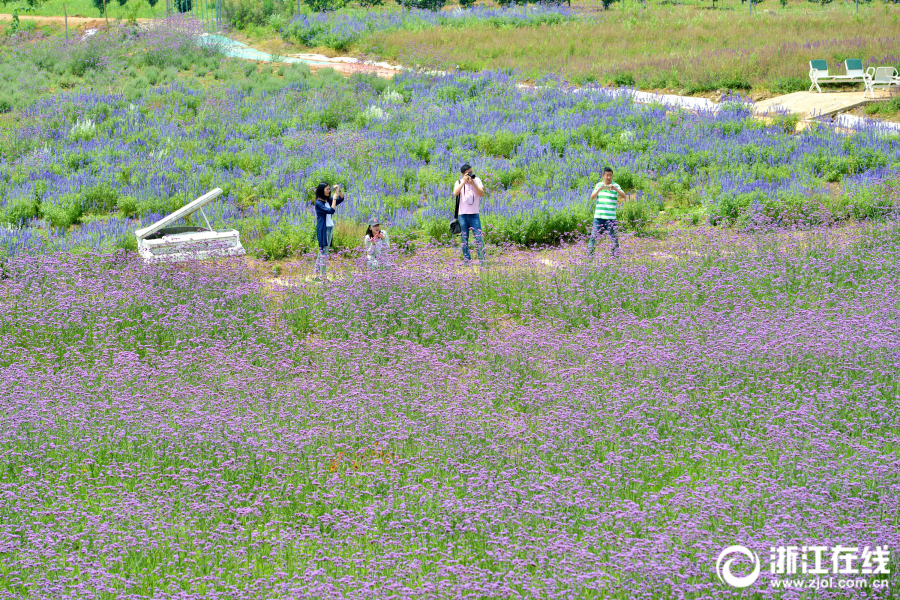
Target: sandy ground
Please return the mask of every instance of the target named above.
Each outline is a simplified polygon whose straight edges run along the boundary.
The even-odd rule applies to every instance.
[[[84,17],[80,17],[68,16],[68,23],[69,27],[75,30],[98,29],[106,27],[106,20],[102,18]],[[66,18],[62,16],[43,16],[19,15],[19,22],[34,21],[40,24],[46,24],[65,28]],[[12,14],[0,13],[0,22],[5,22],[12,21]],[[152,21],[151,19],[140,18],[136,21],[140,23]],[[109,19],[110,26],[120,22],[115,19]]]

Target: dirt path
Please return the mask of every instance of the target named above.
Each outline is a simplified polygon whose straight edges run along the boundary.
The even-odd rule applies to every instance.
[[[106,28],[106,20],[103,18],[68,16],[68,27],[78,30]],[[66,18],[62,16],[44,16],[22,15],[20,13],[19,18],[20,22],[33,21],[42,24],[49,24],[63,28],[66,22]],[[0,22],[8,22],[13,20],[11,14],[0,13]],[[112,25],[125,22],[110,18],[108,23]],[[153,19],[140,18],[135,20],[140,23],[149,22]]]

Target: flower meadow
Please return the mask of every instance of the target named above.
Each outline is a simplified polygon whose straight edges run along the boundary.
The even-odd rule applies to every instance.
[[[746,233],[704,225],[661,240],[624,236],[621,258],[584,262],[584,243],[551,250],[508,249],[488,270],[462,270],[439,249],[426,248],[377,275],[345,270],[324,288],[290,275],[267,281],[245,260],[148,267],[128,255],[20,254],[6,261],[0,285],[0,556],[0,598],[805,598],[774,588],[767,569],[749,590],[732,589],[715,578],[715,557],[726,545],[743,544],[766,556],[771,545],[900,545],[900,345],[900,223],[890,219],[877,223]],[[889,597],[899,584],[895,558],[877,590],[816,590],[814,598]]]
[[[588,194],[607,164],[616,169],[616,180],[633,196],[620,215],[625,226],[640,233],[663,211],[685,224],[709,223],[747,227],[762,221],[789,226],[882,218],[897,207],[882,187],[900,167],[900,137],[877,126],[839,133],[823,123],[795,135],[793,119],[778,115],[767,123],[750,117],[749,105],[736,96],[713,112],[693,113],[634,103],[626,93],[597,86],[573,88],[552,77],[526,87],[511,73],[403,74],[391,81],[364,76],[345,79],[330,71],[312,75],[305,66],[273,66],[223,59],[214,45],[200,44],[189,23],[172,18],[145,31],[125,30],[63,43],[54,38],[34,39],[4,51],[1,71],[22,84],[14,111],[2,117],[0,179],[0,246],[6,255],[64,250],[93,251],[135,246],[128,230],[167,214],[215,186],[226,191],[213,210],[217,225],[238,228],[246,245],[260,256],[279,258],[304,252],[313,245],[311,190],[320,181],[343,182],[350,195],[339,211],[338,248],[358,245],[363,220],[373,215],[389,223],[405,244],[444,239],[452,210],[451,187],[462,162],[472,163],[489,188],[482,215],[489,241],[528,244],[558,243],[561,236],[584,232],[590,217]]]
[[[477,25],[490,26],[496,28],[516,28],[525,26],[552,25],[575,19],[575,13],[568,7],[544,4],[530,7],[522,6],[493,7],[477,6],[467,10],[435,11],[416,9],[397,11],[345,10],[334,12],[300,14],[295,16],[280,31],[285,40],[298,42],[311,47],[322,46],[343,50],[371,33],[394,30],[419,31],[439,26],[444,26],[457,29]]]

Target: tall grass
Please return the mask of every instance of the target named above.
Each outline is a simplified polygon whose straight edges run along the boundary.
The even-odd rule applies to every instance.
[[[550,72],[575,81],[583,80],[633,85],[643,89],[672,89],[695,93],[724,89],[766,89],[779,94],[808,89],[808,61],[815,58],[825,59],[840,73],[840,62],[847,58],[862,58],[866,65],[900,66],[900,55],[895,42],[900,33],[900,8],[884,5],[865,7],[864,17],[856,18],[844,11],[776,11],[772,13],[701,10],[685,7],[654,7],[611,11],[573,22],[523,29],[473,30],[460,45],[458,30],[443,28],[425,32],[403,31],[375,34],[361,48],[403,61],[411,49],[425,45],[443,58],[444,68],[456,65],[464,69],[517,69],[523,76],[537,79]]]

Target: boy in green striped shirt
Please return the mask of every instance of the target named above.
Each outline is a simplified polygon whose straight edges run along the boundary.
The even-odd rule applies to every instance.
[[[593,255],[597,235],[602,231],[608,232],[613,243],[612,254],[617,256],[619,245],[616,230],[616,211],[619,200],[623,200],[627,197],[621,187],[612,181],[613,171],[610,167],[606,167],[601,181],[597,183],[590,197],[591,201],[596,201],[592,228],[588,244],[589,256]]]

